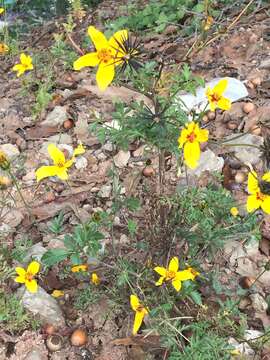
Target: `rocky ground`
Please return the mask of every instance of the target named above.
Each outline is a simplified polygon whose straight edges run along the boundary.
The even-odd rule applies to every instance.
[[[0,225],[0,239],[12,250],[16,243],[27,237],[33,241],[22,263],[28,263],[32,256],[38,259],[49,249],[63,247],[63,235],[57,236],[47,232],[50,221],[62,210],[66,225],[65,232],[69,232],[79,219],[87,221],[98,210],[109,210],[112,205],[113,180],[109,173],[113,163],[119,172],[121,194],[139,196],[143,201],[143,209],[137,220],[142,221],[148,206],[145,187],[154,192],[157,181],[158,156],[154,151],[145,153],[145,143],[131,144],[128,151],[119,150],[108,140],[103,146],[94,133],[89,132],[89,125],[102,115],[105,124],[111,124],[116,98],[128,103],[139,95],[118,86],[110,86],[104,93],[100,92],[95,84],[94,77],[89,71],[60,73],[53,91],[53,99],[45,110],[34,120],[29,109],[33,106],[33,95],[21,93],[21,78],[17,79],[11,71],[9,62],[0,58],[1,67],[0,108],[0,149],[7,154],[20,185],[21,191],[31,211],[30,216],[10,178],[2,171],[0,175],[6,177],[6,187],[1,192]],[[40,331],[27,330],[22,333],[9,334],[0,326],[0,359],[33,360],[95,359],[100,360],[145,359],[149,349],[156,346],[154,337],[149,343],[128,339],[133,319],[111,314],[107,298],[103,297],[97,304],[88,306],[87,311],[78,310],[73,306],[76,295],[75,287],[86,288],[86,281],[68,276],[62,280],[54,270],[50,270],[45,278],[41,279],[38,293],[30,296],[10,280],[3,288],[8,292],[16,292],[21,298],[25,309],[40,316],[42,325]],[[231,109],[204,118],[205,124],[216,140],[246,132],[240,143],[261,145],[268,132],[270,117],[270,57],[270,22],[266,10],[262,9],[249,16],[243,16],[229,31],[200,51],[190,53],[187,59],[193,72],[208,81],[216,77],[233,77],[243,81],[249,95],[234,103]],[[213,156],[210,162],[201,161],[201,165],[192,179],[193,183],[206,187],[213,171],[223,173],[223,186],[232,192],[239,205],[240,213],[245,213],[247,167],[241,164],[250,164],[259,170],[263,167],[255,149],[246,146],[217,148],[210,145],[205,157]],[[246,244],[235,239],[226,244],[223,254],[217,259],[219,268],[223,272],[222,283],[229,286],[254,279],[261,273],[262,265],[270,259],[270,218],[266,216],[262,223],[262,241]],[[86,153],[77,158],[75,166],[70,170],[69,186],[53,179],[40,184],[36,182],[35,171],[40,165],[49,164],[47,144],[54,143],[69,154],[80,141],[86,148]],[[249,295],[241,301],[240,309],[249,315],[250,329],[246,339],[259,336],[270,324],[267,299],[270,291],[270,271],[265,271]],[[168,26],[162,34],[146,35],[143,40],[151,58],[162,52],[167,62],[181,65],[195,38],[184,39],[178,36],[177,27]],[[129,245],[133,241],[123,229],[123,218],[115,218],[116,239],[124,254],[130,251]],[[57,341],[61,341],[61,351],[50,352],[46,344],[49,330],[44,325],[56,322],[60,328]],[[80,326],[87,330],[89,341],[82,347],[72,346],[68,340],[74,330]],[[166,174],[168,191],[182,181],[177,178],[176,160],[169,157],[170,165]],[[36,45],[41,49],[54,40],[49,31]],[[56,300],[50,295],[55,288],[64,289],[65,296]],[[75,38],[80,36],[92,20],[90,14],[88,20],[79,26]],[[98,9],[103,15],[111,4],[105,0]],[[246,343],[243,353],[252,355],[252,349]],[[105,248],[110,242],[110,233],[104,241]],[[148,167],[150,175],[143,170]],[[205,270],[211,265],[205,263]]]

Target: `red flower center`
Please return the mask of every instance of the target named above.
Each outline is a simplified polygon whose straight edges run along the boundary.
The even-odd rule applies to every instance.
[[[212,102],[218,102],[219,101],[221,97],[216,93],[214,93],[210,95],[211,101]]]
[[[26,273],[26,277],[25,275],[26,280],[30,282],[31,281],[33,280],[34,275],[30,273]]]
[[[111,49],[107,48],[103,48],[99,50],[98,49],[97,55],[100,61],[100,62],[107,63],[112,59],[112,53]]]
[[[166,277],[168,280],[171,279],[175,278],[176,273],[173,271],[167,271],[166,276]]]
[[[256,192],[256,200],[260,201],[264,201],[265,197],[265,195],[264,194],[260,192]]]
[[[196,140],[197,136],[194,132],[192,132],[187,136],[187,140],[192,143],[193,142]]]

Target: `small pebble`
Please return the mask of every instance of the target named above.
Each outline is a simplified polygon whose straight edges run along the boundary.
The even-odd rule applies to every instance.
[[[237,129],[238,125],[235,121],[229,121],[227,124],[227,128],[231,130],[233,130]]]
[[[239,184],[242,184],[246,179],[246,175],[245,173],[241,171],[237,171],[236,175],[235,176],[235,182]]]
[[[243,111],[248,114],[249,113],[255,109],[255,105],[252,103],[245,103],[243,106]]]

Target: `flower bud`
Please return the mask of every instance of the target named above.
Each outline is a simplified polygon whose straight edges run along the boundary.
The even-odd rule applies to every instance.
[[[0,168],[3,170],[8,170],[10,166],[10,163],[6,156],[4,152],[0,151]]]

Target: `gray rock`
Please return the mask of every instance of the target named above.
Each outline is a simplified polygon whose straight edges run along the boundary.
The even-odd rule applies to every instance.
[[[85,169],[87,167],[88,163],[87,159],[85,157],[81,156],[77,158],[76,159],[75,166],[78,170]]]
[[[115,165],[119,168],[122,168],[126,166],[130,158],[130,152],[128,151],[126,152],[122,150],[121,150],[113,157]]]
[[[259,149],[255,147],[251,147],[254,145],[257,146],[261,146],[263,143],[263,138],[259,136],[251,134],[248,133],[235,140],[233,140],[235,136],[235,134],[231,135],[224,140],[227,140],[232,139],[232,140],[228,141],[226,141],[226,149],[230,152],[234,152],[236,157],[241,161],[246,164],[248,163],[254,165],[255,165],[260,161],[260,157],[261,153]],[[243,146],[228,146],[231,144],[243,144]]]
[[[192,169],[188,168],[187,173],[188,171],[188,175],[197,176],[199,177],[204,171],[209,171],[210,173],[215,172],[221,172],[224,165],[224,161],[223,158],[219,157],[214,154],[214,152],[209,149],[207,149],[207,150],[201,153],[201,156],[198,165],[195,169]]]
[[[30,262],[31,259],[33,259],[39,262],[40,262],[43,255],[47,250],[43,247],[41,242],[34,244],[33,246],[29,248],[26,255],[24,259],[25,264],[26,263]]]
[[[10,162],[16,158],[20,155],[20,151],[18,150],[17,146],[7,143],[9,144],[6,144],[0,145],[0,151],[4,152],[4,153]]]
[[[268,305],[264,299],[259,293],[254,293],[256,294],[250,294],[249,296],[252,302],[252,305],[255,311],[260,313],[264,313],[267,310],[268,306]]]
[[[45,360],[48,358],[37,348],[32,349],[31,351],[27,353],[26,358],[25,356],[24,360]]]
[[[57,302],[53,297],[46,293],[44,289],[39,286],[37,293],[32,293],[28,292],[24,286],[22,286],[17,290],[17,294],[21,301],[24,308],[25,308],[35,315],[38,315],[43,323],[51,324],[57,327],[61,327],[65,326],[65,321],[61,310]]]
[[[111,142],[107,142],[103,145],[103,149],[108,152],[112,152],[113,150],[113,144]]]
[[[3,212],[4,214],[2,218],[4,224],[8,225],[11,228],[16,228],[22,221],[24,217],[23,213],[18,210],[14,209],[9,210],[9,211],[5,208],[4,207]]]
[[[107,185],[103,185],[98,193],[98,195],[102,198],[109,198],[111,194],[112,188],[111,184],[105,184]]]
[[[67,120],[68,117],[67,112],[65,107],[60,106],[56,106],[53,110],[53,111],[48,114],[45,120],[42,124],[48,126],[55,126],[62,125],[65,120]]]

